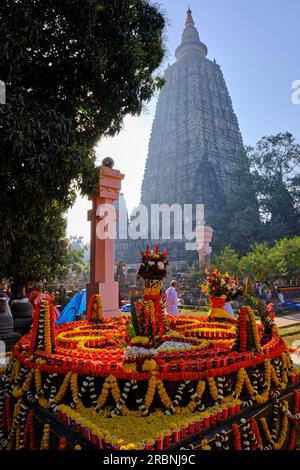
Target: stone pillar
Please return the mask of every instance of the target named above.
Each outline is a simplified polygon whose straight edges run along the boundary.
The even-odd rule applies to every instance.
[[[105,217],[97,215],[97,211],[100,205],[109,205],[113,206],[118,199],[121,186],[121,182],[124,176],[120,171],[113,169],[113,159],[107,158],[103,160],[100,170],[99,183],[99,195],[89,198],[92,202],[92,209],[88,211],[88,219],[91,223],[91,242],[90,265],[90,281],[87,285],[87,303],[93,294],[101,294],[103,306],[103,313],[107,316],[119,315],[119,285],[114,278],[114,254],[115,242],[114,238],[110,237],[102,239],[97,236],[97,224]],[[117,210],[114,214],[115,223],[117,216]],[[111,218],[109,222],[114,222]]]
[[[210,260],[212,249],[210,245],[213,235],[213,231],[212,227],[205,225],[204,227],[200,226],[196,228],[196,237],[198,244],[198,248],[199,262],[202,269],[210,269]]]

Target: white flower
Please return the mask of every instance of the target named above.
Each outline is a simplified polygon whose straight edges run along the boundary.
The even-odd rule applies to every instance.
[[[192,346],[192,344],[188,343],[172,341],[166,341],[160,345],[160,346],[156,349],[160,351],[163,350],[179,349],[184,349]]]
[[[159,270],[163,270],[164,268],[165,267],[163,262],[161,261],[160,260],[157,264]]]
[[[149,266],[154,266],[155,264],[155,262],[154,261],[150,261],[148,262]]]
[[[141,356],[150,356],[155,355],[158,353],[156,349],[150,348],[152,349],[147,349],[142,347],[132,346],[127,346],[127,347],[124,353],[126,357],[134,356],[132,357]]]

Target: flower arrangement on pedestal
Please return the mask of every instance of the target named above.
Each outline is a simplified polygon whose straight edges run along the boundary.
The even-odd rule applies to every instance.
[[[153,252],[148,245],[147,249],[141,253],[141,264],[138,272],[138,276],[144,279],[144,281],[157,280],[161,281],[166,276],[167,272],[168,261],[167,260],[168,256],[168,252],[167,248],[164,252],[159,252],[159,245],[155,245]],[[152,292],[146,292],[149,294]]]
[[[232,321],[233,319],[224,307],[226,302],[226,299],[229,298],[237,292],[238,288],[236,281],[227,273],[220,273],[217,267],[211,272],[207,270],[205,272],[207,277],[205,283],[201,286],[202,292],[206,294],[209,298],[211,306],[209,314],[209,319],[216,319],[220,320],[224,319]]]
[[[165,317],[165,298],[161,295],[162,287],[161,283],[167,272],[168,258],[168,250],[159,251],[159,246],[155,246],[153,252],[148,246],[145,252],[141,252],[141,264],[137,275],[144,280],[144,294],[141,302],[136,302],[132,311],[133,324],[135,327],[135,332],[139,337],[149,339],[140,345],[144,350],[151,349],[160,342],[161,338],[169,329],[168,323]]]

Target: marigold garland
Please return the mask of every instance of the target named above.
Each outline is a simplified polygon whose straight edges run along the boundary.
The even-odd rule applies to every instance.
[[[43,295],[36,304],[34,309],[33,316],[33,322],[31,332],[29,350],[31,354],[36,350],[41,350],[48,354],[54,353],[55,347],[55,326],[53,300],[51,296],[43,294]]]
[[[241,434],[240,432],[237,424],[233,424],[232,426],[233,436],[233,449],[237,451],[238,451],[242,450],[241,443]]]
[[[215,402],[216,401],[218,400],[218,390],[213,377],[209,377],[208,380],[209,389],[211,396]]]
[[[87,314],[87,321],[90,323],[102,323],[103,321],[103,310],[102,299],[100,294],[93,294],[91,298],[88,305]]]
[[[58,408],[72,418],[66,421],[71,427],[76,420],[76,428],[95,444],[101,446],[102,438],[114,448],[152,449],[154,445],[168,448],[170,444],[195,433],[240,411],[240,407],[266,403],[271,397],[275,400],[273,418],[270,428],[262,418],[261,425],[269,443],[265,448],[281,449],[284,445],[287,437],[289,419],[292,424],[288,445],[289,449],[295,445],[295,424],[300,419],[299,408],[295,404],[293,416],[289,410],[286,402],[280,405],[278,399],[290,380],[294,381],[295,373],[284,343],[273,327],[273,337],[261,347],[260,339],[263,329],[256,322],[253,311],[246,306],[246,350],[248,338],[251,337],[253,350],[230,351],[235,334],[235,327],[190,317],[169,319],[173,330],[163,337],[175,346],[152,352],[146,357],[129,358],[134,366],[125,370],[124,350],[120,343],[126,343],[126,319],[104,319],[102,323],[93,325],[82,321],[72,325],[64,325],[55,332],[50,301],[41,304],[32,334],[26,336],[15,346],[12,360],[4,374],[4,394],[0,394],[0,417],[1,421],[0,444],[7,448],[24,448],[33,447],[31,440],[34,416],[26,407],[27,400],[49,409],[72,398],[76,410],[71,411],[62,404]],[[123,418],[138,422],[141,430],[155,419],[153,411],[160,401],[165,416],[161,418],[161,427],[142,443],[127,441],[102,427],[100,432],[96,424],[100,420],[102,426],[106,426],[105,418],[113,417],[117,427]],[[242,426],[243,445],[245,449],[261,449],[263,445],[257,423],[255,419]],[[157,311],[162,307],[161,300],[151,291],[142,301],[153,329]],[[146,350],[151,347],[148,336],[140,336],[126,344],[141,346]],[[50,445],[50,429],[45,426],[40,448],[47,449]],[[228,442],[221,434],[218,438],[218,448],[228,449]],[[233,427],[233,439],[240,433],[240,442],[232,443],[236,447],[242,447],[240,430]],[[278,420],[275,415],[281,412],[281,429],[277,431]],[[169,385],[168,381],[177,382],[175,393]],[[65,448],[66,443],[63,438],[58,447]],[[84,407],[83,402],[92,404],[90,410]],[[32,338],[35,338],[35,349],[32,355]],[[211,408],[209,394],[215,403]]]
[[[204,439],[203,441],[202,439],[200,446],[201,450],[208,451],[212,450],[210,445],[208,444],[208,440]]]
[[[44,426],[42,439],[40,447],[40,450],[49,450],[50,446],[50,426],[49,424],[45,424]]]
[[[282,418],[281,429],[278,441],[273,444],[273,449],[275,450],[279,450],[282,448],[287,436],[288,426],[288,417],[285,415],[284,414]],[[289,407],[288,406],[288,404],[285,400],[284,402],[285,406]]]
[[[287,450],[294,450],[295,446],[297,432],[296,429],[298,422],[297,420],[292,420],[292,427],[289,440],[288,446]],[[294,391],[294,415],[298,414],[300,410],[300,393],[298,390]]]

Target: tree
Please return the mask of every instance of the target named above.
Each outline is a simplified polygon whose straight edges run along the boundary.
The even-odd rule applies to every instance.
[[[255,244],[249,252],[240,259],[239,265],[241,273],[245,276],[254,276],[255,280],[262,281],[269,280],[276,277],[277,273],[273,262],[271,250],[266,242],[258,244]]]
[[[61,266],[58,274],[60,278],[65,277],[70,274],[75,276],[79,276],[84,274],[88,275],[89,268],[89,264],[85,256],[88,254],[88,245],[83,242],[83,237],[71,236],[69,240],[65,255],[65,262]]]
[[[246,254],[241,257],[232,247],[226,246],[220,254],[212,256],[212,266],[217,266],[221,272],[227,271],[232,274],[242,275],[246,277],[250,276],[259,281],[273,281],[280,277],[284,277],[286,281],[299,279],[300,270],[300,237],[297,236],[289,239],[285,238],[277,240],[274,246],[270,246],[267,242],[255,244]]]
[[[0,277],[6,277],[21,285],[28,273],[22,272],[26,265],[32,265],[32,275],[37,279],[57,270],[61,262],[58,256],[43,258],[44,266],[37,266],[40,252],[49,241],[49,233],[53,235],[56,244],[60,243],[61,232],[52,229],[53,216],[59,217],[74,201],[78,189],[84,194],[92,194],[96,189],[98,174],[95,165],[94,146],[101,137],[114,134],[120,130],[125,114],[139,115],[143,105],[162,83],[161,78],[153,74],[163,58],[164,52],[162,38],[164,19],[156,7],[143,0],[67,0],[61,1],[9,0],[0,3],[0,78],[5,82],[7,91],[7,104],[0,107],[0,214],[1,226],[0,249],[3,254]],[[32,236],[40,238],[32,246]]]
[[[256,184],[256,190],[259,197],[261,216],[265,223],[265,231],[264,235],[265,239],[272,241],[286,236],[291,237],[300,233],[300,215],[297,209],[297,201],[295,196],[299,191],[299,178],[295,177],[294,173],[300,162],[300,145],[295,143],[295,139],[290,133],[286,132],[273,136],[263,137],[257,144],[255,149],[250,148],[248,154]]]
[[[217,206],[211,211],[206,211],[206,217],[209,223],[214,229],[214,236],[212,242],[213,252],[220,254],[229,245],[240,254],[244,254],[248,252],[252,244],[262,240],[262,226],[259,216],[259,210],[254,181],[254,177],[250,171],[250,165],[247,148],[242,150],[236,165],[234,177],[237,183],[232,191],[231,195],[225,199],[224,195],[219,195],[217,199]]]
[[[300,175],[296,172],[295,176],[291,176],[287,184],[287,188],[293,199],[294,205],[298,213],[300,213]]]
[[[20,223],[20,231],[14,234],[12,245],[18,248],[11,251],[9,258],[11,264],[9,272],[10,278],[14,281],[12,285],[12,292],[14,296],[29,282],[53,279],[56,275],[58,268],[66,264],[67,247],[68,245],[65,235],[66,229],[66,220],[61,214],[60,209],[56,209],[52,206],[48,212],[43,212],[39,217],[36,213],[34,217],[29,216],[22,228]],[[3,269],[3,264],[1,263],[0,268],[2,276],[5,277],[6,273]]]
[[[276,268],[277,276],[283,276],[288,280],[295,279],[299,278],[300,268],[300,237],[297,236],[290,239],[286,238],[277,241],[275,245],[271,250],[271,257]]]
[[[235,275],[239,274],[240,270],[239,262],[240,262],[239,256],[237,252],[230,246],[226,246],[221,253],[212,257],[212,267],[216,266],[222,272],[228,272]]]
[[[253,176],[250,172],[250,162],[248,157],[247,148],[242,153],[239,160],[237,170],[235,176],[237,180],[238,184],[228,203],[227,216],[227,230],[224,237],[224,243],[229,244],[241,254],[246,253],[252,245],[262,239],[261,226],[259,215],[259,208],[255,188],[254,180]]]

